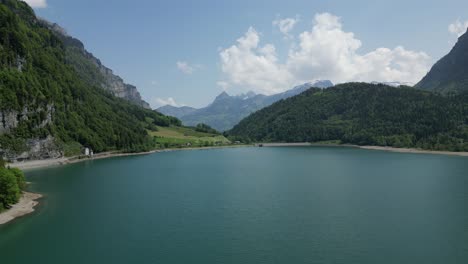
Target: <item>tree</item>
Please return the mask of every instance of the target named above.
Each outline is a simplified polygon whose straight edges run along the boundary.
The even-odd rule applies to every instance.
[[[3,209],[8,208],[12,204],[14,204],[18,202],[21,194],[15,174],[10,170],[2,168],[0,171],[0,205]]]

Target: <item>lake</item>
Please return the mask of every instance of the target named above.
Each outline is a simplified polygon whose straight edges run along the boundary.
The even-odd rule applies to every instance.
[[[27,178],[32,184],[30,190],[46,195],[36,213],[0,227],[0,257],[2,263],[197,263],[256,263],[354,263],[358,264],[407,263],[468,263],[468,159],[464,157],[400,153],[333,147],[279,147],[275,148],[241,148],[171,152],[98,160],[27,172]]]

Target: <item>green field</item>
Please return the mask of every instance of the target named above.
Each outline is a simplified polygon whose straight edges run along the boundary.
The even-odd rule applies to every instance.
[[[157,131],[147,131],[154,138],[157,148],[172,148],[193,147],[218,146],[230,144],[230,141],[222,135],[213,134],[200,132],[196,131],[192,128],[188,127],[177,127],[173,126],[169,127],[161,127],[157,126]]]

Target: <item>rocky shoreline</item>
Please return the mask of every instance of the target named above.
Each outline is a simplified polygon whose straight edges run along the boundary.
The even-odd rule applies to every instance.
[[[34,209],[39,203],[37,200],[41,198],[43,196],[40,194],[25,192],[23,192],[23,194],[19,202],[6,211],[0,213],[0,225],[7,223],[15,219],[20,217],[31,213],[35,211],[35,209]]]

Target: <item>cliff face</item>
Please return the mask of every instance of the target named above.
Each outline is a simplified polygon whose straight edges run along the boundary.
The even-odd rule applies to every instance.
[[[468,32],[459,37],[457,42],[450,52],[436,63],[429,72],[415,87],[417,88],[444,94],[453,93],[460,93],[468,91]]]
[[[86,50],[83,43],[79,40],[68,35],[64,29],[55,23],[51,23],[41,18],[40,22],[54,32],[63,42],[66,48],[67,62],[74,66],[79,75],[91,85],[95,85],[108,91],[115,96],[125,99],[137,105],[138,105],[150,110],[150,105],[143,100],[139,92],[135,86],[125,83],[123,79],[119,76],[114,74],[113,71],[104,65],[91,53]]]
[[[11,141],[15,141],[15,148],[2,148],[2,144],[0,144],[0,157],[12,161],[35,160],[40,159],[57,158],[63,156],[63,151],[57,146],[54,136],[49,135],[44,138],[36,137],[24,140],[19,138],[11,138]],[[34,129],[43,129],[47,126],[51,125],[53,121],[53,116],[55,109],[53,105],[47,105],[46,107],[42,107],[31,109],[24,107],[21,111],[13,110],[0,110],[0,135],[4,135],[9,133],[13,130],[26,123]],[[39,121],[30,122],[35,119]]]

